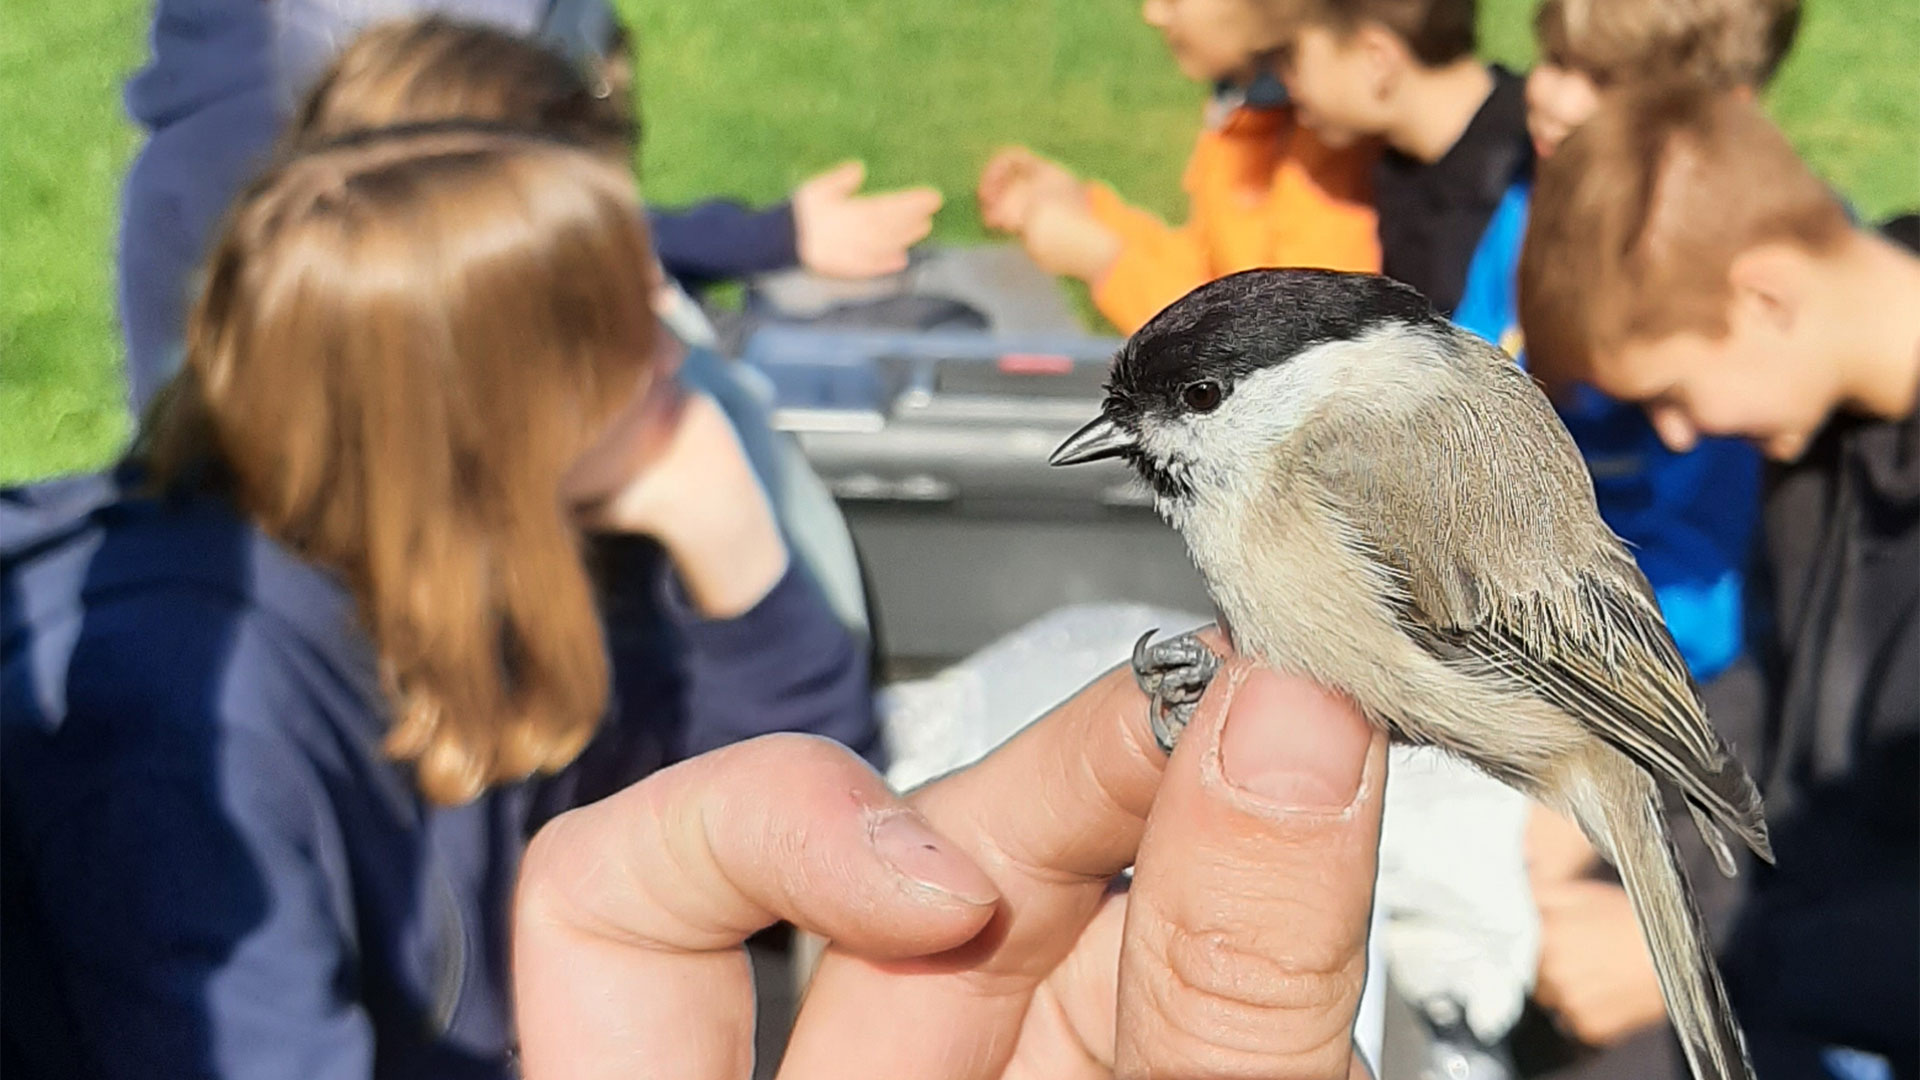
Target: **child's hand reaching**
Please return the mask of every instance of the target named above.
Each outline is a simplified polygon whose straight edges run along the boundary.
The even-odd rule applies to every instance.
[[[938,191],[928,186],[876,194],[857,195],[866,175],[865,165],[856,161],[841,164],[802,183],[791,196],[800,264],[818,275],[841,278],[867,278],[905,269],[908,249],[931,232],[932,218],[944,201]]]
[[[1534,998],[1570,1035],[1591,1046],[1609,1046],[1662,1019],[1664,1012],[1657,976],[1625,891],[1617,884],[1587,878],[1599,857],[1580,829],[1565,817],[1537,805],[1532,808],[1524,839],[1530,879],[1540,917],[1541,939]]]
[[[1024,232],[1029,215],[1039,203],[1060,200],[1085,203],[1084,189],[1078,178],[1063,166],[1024,147],[1007,147],[995,153],[982,172],[976,193],[983,221],[990,228],[1005,232]]]
[[[1120,239],[1093,215],[1083,202],[1056,198],[1035,203],[1021,232],[1022,246],[1035,264],[1049,273],[1074,277],[1092,284],[1099,281],[1121,252]]]
[[[1097,281],[1120,253],[1120,240],[1091,213],[1083,183],[1066,168],[1021,146],[999,150],[983,170],[977,193],[984,222],[991,228],[1018,234],[1028,255],[1046,272],[1076,277],[1091,283]]]

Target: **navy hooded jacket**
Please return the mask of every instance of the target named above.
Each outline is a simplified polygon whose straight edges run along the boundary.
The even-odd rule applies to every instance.
[[[668,761],[771,730],[811,731],[878,753],[863,655],[805,576],[791,570],[752,610],[730,621],[702,620],[684,605],[655,546],[634,539],[606,544],[596,553],[617,632],[613,715],[578,761],[554,778],[496,787],[466,806],[435,807],[417,793],[410,770],[382,753],[386,714],[372,648],[340,583],[260,533],[217,497],[162,503],[132,494],[125,472],[0,493],[0,838],[3,845],[0,1069],[10,1077],[245,1077],[249,1080],[511,1076],[508,941],[510,895],[525,841],[546,817],[610,792]]]

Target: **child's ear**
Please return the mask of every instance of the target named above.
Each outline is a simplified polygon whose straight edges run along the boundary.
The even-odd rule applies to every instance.
[[[1812,269],[1810,255],[1790,244],[1769,243],[1745,251],[1736,256],[1729,270],[1729,280],[1734,296],[1733,318],[1752,329],[1762,329],[1777,335],[1792,335],[1804,314],[1808,276]]]
[[[1365,20],[1354,29],[1351,46],[1356,53],[1364,58],[1371,88],[1378,98],[1385,99],[1396,88],[1411,58],[1403,41],[1395,33],[1378,23]]]

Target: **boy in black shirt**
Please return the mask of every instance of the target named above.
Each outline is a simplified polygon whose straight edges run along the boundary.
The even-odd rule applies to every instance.
[[[1376,136],[1387,144],[1373,178],[1384,273],[1418,288],[1444,314],[1451,315],[1461,296],[1476,247],[1508,188],[1531,167],[1533,153],[1527,129],[1524,80],[1503,68],[1484,64],[1475,58],[1475,0],[1310,0],[1282,70],[1302,123],[1335,148]]]
[[[1857,227],[1759,110],[1736,94],[1654,86],[1616,95],[1540,169],[1521,271],[1520,312],[1534,372],[1552,383],[1584,381],[1612,396],[1641,403],[1665,443],[1682,450],[1703,435],[1744,435],[1775,460],[1764,509],[1764,550],[1750,610],[1765,621],[1752,637],[1765,682],[1758,769],[1779,864],[1755,873],[1723,964],[1763,1078],[1833,1076],[1836,1056],[1861,1051],[1883,1058],[1895,1076],[1913,1077],[1920,1048],[1920,602],[1920,258],[1892,238],[1909,220],[1880,233]]]

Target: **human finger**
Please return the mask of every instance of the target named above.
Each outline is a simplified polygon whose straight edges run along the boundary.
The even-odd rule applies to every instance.
[[[989,878],[893,793],[870,767],[839,745],[808,735],[773,735],[743,743],[670,768],[609,798],[558,817],[536,836],[525,856],[514,912],[514,982],[525,1074],[539,1080],[645,1075],[689,1080],[746,1077],[751,1069],[754,1012],[750,967],[740,944],[752,933],[783,918],[869,955],[901,958],[950,948],[974,936],[991,917],[997,895]]]
[[[931,231],[934,216],[942,205],[942,196],[937,189],[923,186],[864,197],[858,200],[863,223],[875,245],[896,249],[910,246],[925,238]]]
[[[1193,1077],[1265,1075],[1341,1080],[1355,1067],[1351,1036],[1363,987],[1386,769],[1386,738],[1370,726],[1351,700],[1238,659],[1222,669],[1178,745],[1154,805],[1136,863],[1120,970],[1116,1075]]]
[[[910,796],[914,804],[992,878],[1003,899],[993,920],[980,936],[949,955],[900,963],[873,962],[830,948],[816,973],[790,1045],[782,1077],[997,1077],[1008,1063],[1035,989],[1065,957],[1098,910],[1111,878],[1131,863],[1165,762],[1147,724],[1147,702],[1127,668],[1121,666],[1086,688],[970,768],[936,781]],[[890,1017],[887,1025],[873,1025],[875,1015]],[[1209,644],[1225,652],[1217,633]]]

